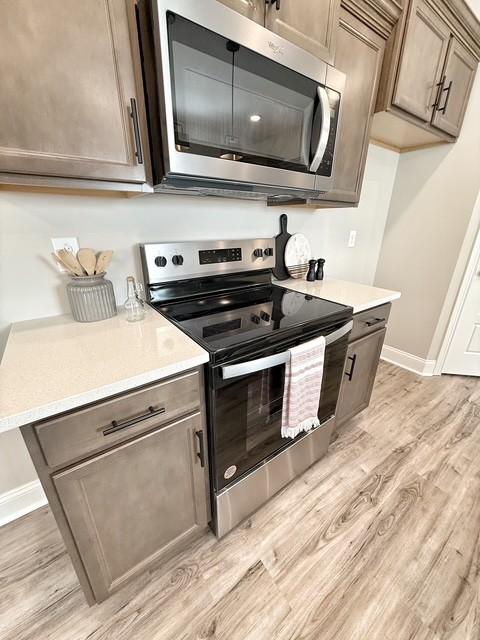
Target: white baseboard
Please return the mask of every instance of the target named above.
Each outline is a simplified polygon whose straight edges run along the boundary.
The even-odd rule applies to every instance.
[[[382,347],[381,359],[423,376],[430,376],[434,375],[436,360],[428,360],[386,345]]]
[[[44,491],[38,479],[31,482],[20,486],[12,490],[0,495],[0,527],[46,504],[47,500]]]

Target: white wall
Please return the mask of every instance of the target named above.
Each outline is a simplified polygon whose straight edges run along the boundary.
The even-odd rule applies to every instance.
[[[289,230],[305,233],[309,237],[315,257],[326,257],[326,275],[368,283],[373,280],[398,162],[398,154],[378,147],[370,146],[361,202],[358,208],[317,211],[299,208],[267,207],[261,203],[209,198],[157,195],[135,198],[76,196],[26,192],[0,191],[0,336],[5,340],[11,322],[68,312],[63,279],[52,266],[50,237],[77,236],[82,246],[90,246],[98,250],[111,248],[116,251],[109,275],[114,283],[117,303],[121,304],[125,296],[125,277],[130,274],[141,277],[137,245],[141,241],[156,241],[274,236],[278,232],[278,216],[285,211],[289,217]],[[0,495],[36,477],[19,432],[0,434]],[[355,248],[347,249],[349,229],[357,229],[357,243]],[[51,360],[58,363],[61,353]]]
[[[477,74],[461,133],[457,143],[401,154],[375,281],[376,285],[402,291],[402,298],[393,306],[385,344],[423,359],[436,360],[455,296],[448,300],[448,309],[444,310],[450,283],[453,277],[480,187],[480,73]],[[456,270],[464,271],[465,265]],[[412,319],[416,327],[412,331]]]

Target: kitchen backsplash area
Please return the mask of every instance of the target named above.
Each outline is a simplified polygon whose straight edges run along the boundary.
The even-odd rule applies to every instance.
[[[122,304],[126,296],[125,276],[132,275],[141,280],[141,269],[137,244],[141,242],[198,239],[273,237],[278,231],[278,218],[285,211],[289,217],[289,230],[302,232],[309,238],[314,256],[326,258],[326,272],[328,276],[349,279],[371,284],[374,277],[399,157],[397,153],[370,145],[362,197],[358,208],[321,210],[298,208],[268,207],[262,202],[163,195],[130,198],[0,191],[0,286],[2,293],[2,304],[0,310],[0,354],[11,322],[69,312],[65,289],[65,277],[57,272],[51,257],[51,237],[77,237],[83,247],[110,247],[115,253],[108,272],[115,289],[117,304]],[[357,231],[355,248],[347,247],[350,229]],[[7,275],[6,264],[16,263],[16,280]],[[31,282],[28,293],[18,282]]]
[[[107,275],[114,285],[117,304],[122,305],[126,297],[126,275],[142,279],[138,243],[148,241],[264,237],[272,237],[278,233],[280,213],[288,213],[290,232],[300,231],[307,235],[315,257],[326,257],[326,275],[371,284],[374,278],[400,154],[370,144],[361,200],[358,208],[321,210],[287,207],[268,207],[263,203],[212,198],[153,195],[133,198],[56,194],[22,191],[0,191],[0,289],[3,295],[0,310],[0,354],[2,354],[11,323],[38,317],[69,313],[64,276],[60,275],[53,264],[51,238],[76,236],[83,247],[110,248],[115,252]],[[19,430],[14,430],[0,435],[0,496],[21,486],[28,487],[29,500],[32,492],[42,501],[42,492]],[[354,248],[347,247],[350,230],[357,230],[356,244]],[[20,283],[30,283],[27,292]],[[52,353],[52,359],[61,358],[61,354]]]

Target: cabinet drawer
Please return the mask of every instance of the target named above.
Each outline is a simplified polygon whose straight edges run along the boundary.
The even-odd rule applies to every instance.
[[[35,430],[47,464],[53,469],[107,448],[169,421],[197,410],[200,404],[199,372],[193,371],[179,377],[110,400],[36,425]]]
[[[359,338],[373,332],[386,326],[389,316],[391,308],[391,303],[387,303],[354,315],[353,318],[353,327],[349,337],[349,341],[350,343]]]

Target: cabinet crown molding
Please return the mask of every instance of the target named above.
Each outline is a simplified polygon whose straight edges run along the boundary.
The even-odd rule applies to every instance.
[[[396,25],[402,13],[403,9],[402,4],[397,0],[342,0],[342,6],[348,11],[375,31],[382,37],[388,39]]]
[[[464,0],[426,0],[442,17],[452,29],[455,34],[480,62],[480,22]]]

